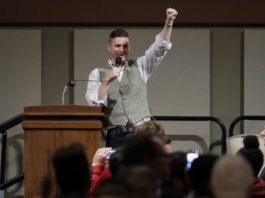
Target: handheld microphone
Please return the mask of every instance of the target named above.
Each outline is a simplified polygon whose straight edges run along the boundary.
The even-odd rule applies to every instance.
[[[117,58],[116,56],[115,63],[115,67],[117,67],[121,66],[122,62],[122,58],[118,56]]]

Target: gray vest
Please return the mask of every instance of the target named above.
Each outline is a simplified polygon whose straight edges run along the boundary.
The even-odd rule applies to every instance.
[[[112,125],[125,125],[129,119],[134,124],[144,118],[151,116],[147,98],[147,88],[146,84],[141,77],[141,76],[135,61],[130,60],[126,65],[123,72],[122,80],[119,83],[118,79],[115,79],[111,82],[110,87],[107,93],[107,98],[108,106],[105,111],[105,115],[107,116],[109,120]],[[111,72],[111,69],[104,69],[100,68],[99,70],[101,81],[103,80],[107,72]]]

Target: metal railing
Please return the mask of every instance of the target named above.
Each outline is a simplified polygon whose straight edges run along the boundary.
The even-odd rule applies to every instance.
[[[234,119],[231,123],[229,127],[229,137],[233,136],[234,132],[234,127],[235,129],[236,124],[242,121],[249,120],[254,120],[258,121],[265,120],[265,116],[261,116],[253,115],[252,116],[244,115],[245,116],[240,116]]]
[[[226,128],[223,122],[219,119],[215,117],[209,116],[154,116],[152,117],[156,120],[167,121],[212,121],[216,123],[220,126],[221,130],[221,139],[222,153],[223,155],[226,151]]]
[[[1,124],[0,125],[0,132],[2,136],[1,156],[0,179],[0,190],[3,190],[13,185],[22,181],[23,181],[24,177],[24,173],[22,173],[17,176],[6,181],[5,180],[6,159],[6,155],[7,137],[7,130],[8,130],[13,127],[14,127],[19,124],[23,121],[23,117],[22,115],[18,115],[14,117]]]
[[[2,136],[2,140],[1,161],[1,166],[0,171],[1,169],[0,178],[0,190],[3,190],[9,187],[22,181],[23,181],[24,177],[24,173],[22,173],[6,181],[5,180],[5,173],[6,165],[5,167],[6,161],[6,150],[7,134],[7,130],[19,124],[23,121],[23,117],[22,115],[18,115],[14,117],[1,124],[0,125],[0,132]],[[216,123],[220,126],[222,134],[221,136],[222,150],[222,154],[226,152],[226,146],[225,142],[226,138],[226,130],[225,126],[221,120],[215,117],[209,116],[153,116],[154,120],[167,121],[212,121]],[[265,117],[264,115],[264,119],[265,121]]]

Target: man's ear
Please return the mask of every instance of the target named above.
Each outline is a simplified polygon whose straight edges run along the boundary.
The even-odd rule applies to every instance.
[[[110,43],[108,43],[106,47],[107,51],[111,52],[110,51]]]

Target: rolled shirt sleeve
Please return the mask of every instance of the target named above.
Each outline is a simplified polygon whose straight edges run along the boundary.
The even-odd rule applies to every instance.
[[[98,100],[98,91],[101,85],[100,77],[98,69],[96,68],[89,74],[87,87],[86,94],[86,100],[89,106],[100,106],[102,104],[107,105],[107,101],[106,98],[107,98],[106,96],[104,100]]]
[[[169,41],[164,40],[160,35],[159,33],[155,38],[155,42],[145,51],[145,54],[137,59],[138,68],[141,74],[143,80],[146,82],[150,77],[154,71],[164,58],[169,50],[171,49],[172,45],[173,44]]]

